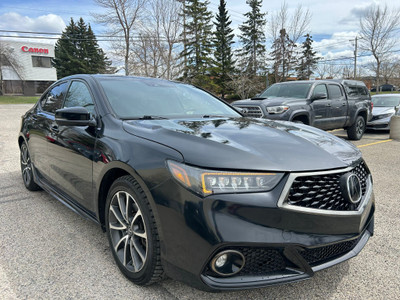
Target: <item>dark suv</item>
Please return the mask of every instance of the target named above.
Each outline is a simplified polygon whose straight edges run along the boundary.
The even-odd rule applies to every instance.
[[[372,110],[371,97],[364,83],[360,81],[348,80],[323,80],[319,81],[298,81],[278,83],[271,86],[255,98],[233,102],[233,106],[241,108],[246,116],[260,118],[265,118],[277,120],[285,120],[302,123],[326,130],[345,128],[347,131],[349,139],[354,140],[358,140],[362,138],[365,130],[367,121],[372,117]]]

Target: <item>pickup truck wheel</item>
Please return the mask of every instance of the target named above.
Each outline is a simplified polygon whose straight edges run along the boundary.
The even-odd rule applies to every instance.
[[[365,123],[365,119],[361,116],[357,116],[356,120],[352,126],[348,128],[347,133],[349,139],[352,140],[360,140],[362,137],[365,131],[366,127]]]

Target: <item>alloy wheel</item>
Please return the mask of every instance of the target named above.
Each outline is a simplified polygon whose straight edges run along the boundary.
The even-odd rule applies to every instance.
[[[148,252],[148,238],[145,224],[142,213],[137,203],[132,195],[125,191],[118,191],[113,196],[109,208],[109,228],[112,245],[119,260],[124,267],[131,272],[137,273],[142,269],[146,261]]]
[[[31,183],[32,177],[32,169],[31,162],[28,150],[26,145],[24,143],[21,147],[21,162],[22,176],[25,184],[28,185]]]
[[[361,137],[363,135],[364,131],[364,122],[362,118],[359,118],[358,122],[357,123],[357,135],[359,135]]]

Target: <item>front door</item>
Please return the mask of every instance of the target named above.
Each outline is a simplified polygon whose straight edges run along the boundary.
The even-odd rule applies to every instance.
[[[92,170],[93,166],[94,151],[96,140],[96,128],[88,126],[84,127],[80,126],[62,126],[58,125],[57,143],[52,144],[49,148],[51,175],[57,189],[70,198],[77,204],[84,207],[87,210],[94,211],[93,204]],[[71,84],[68,91],[62,108],[79,106],[84,107],[91,113],[94,118],[96,114],[94,102],[89,88],[84,81],[74,80]]]

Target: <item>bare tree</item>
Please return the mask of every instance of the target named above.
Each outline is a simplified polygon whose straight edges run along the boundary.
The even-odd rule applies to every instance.
[[[94,0],[98,5],[106,9],[104,13],[93,14],[97,22],[110,26],[113,34],[118,34],[123,33],[124,37],[123,49],[123,53],[125,65],[125,76],[130,74],[129,68],[130,44],[134,28],[133,27],[140,17],[147,0]]]
[[[228,87],[235,91],[236,94],[242,99],[246,99],[251,97],[262,91],[265,87],[265,82],[260,79],[262,78],[257,78],[250,76],[246,71],[236,75],[229,75],[231,80],[227,83]]]
[[[135,69],[135,74],[156,77],[160,77],[168,79],[173,79],[178,75],[180,62],[179,52],[175,50],[180,42],[180,35],[182,31],[181,14],[180,16],[181,4],[173,0],[155,0],[150,3],[146,13],[147,17],[141,24],[139,31],[139,39],[132,41],[133,56],[130,61],[133,64],[141,67]]]
[[[9,72],[13,72],[18,76],[20,80],[24,80],[23,79],[22,73],[23,69],[21,65],[15,57],[14,52],[13,54],[13,49],[9,47],[4,43],[3,44],[1,40],[0,43],[0,95],[4,94],[5,90],[4,86],[3,73],[4,72],[9,68]]]
[[[400,9],[389,9],[386,4],[384,7],[374,5],[370,7],[360,19],[360,49],[371,52],[375,60],[375,65],[376,83],[378,88],[380,83],[381,69],[382,64],[398,41],[394,36],[395,31],[400,24]]]
[[[271,15],[269,23],[269,34],[273,41],[279,41],[282,31],[285,31],[287,38],[290,42],[288,47],[284,50],[291,56],[281,62],[287,65],[285,65],[280,68],[287,71],[285,72],[290,72],[294,66],[294,60],[293,58],[296,54],[296,49],[295,49],[300,38],[305,35],[308,30],[309,25],[311,20],[311,14],[309,10],[303,8],[301,4],[299,4],[293,14],[289,15],[287,2],[285,0],[282,5],[280,10],[276,13]],[[287,77],[287,74],[283,74],[283,77]],[[282,54],[286,57],[288,55]]]

